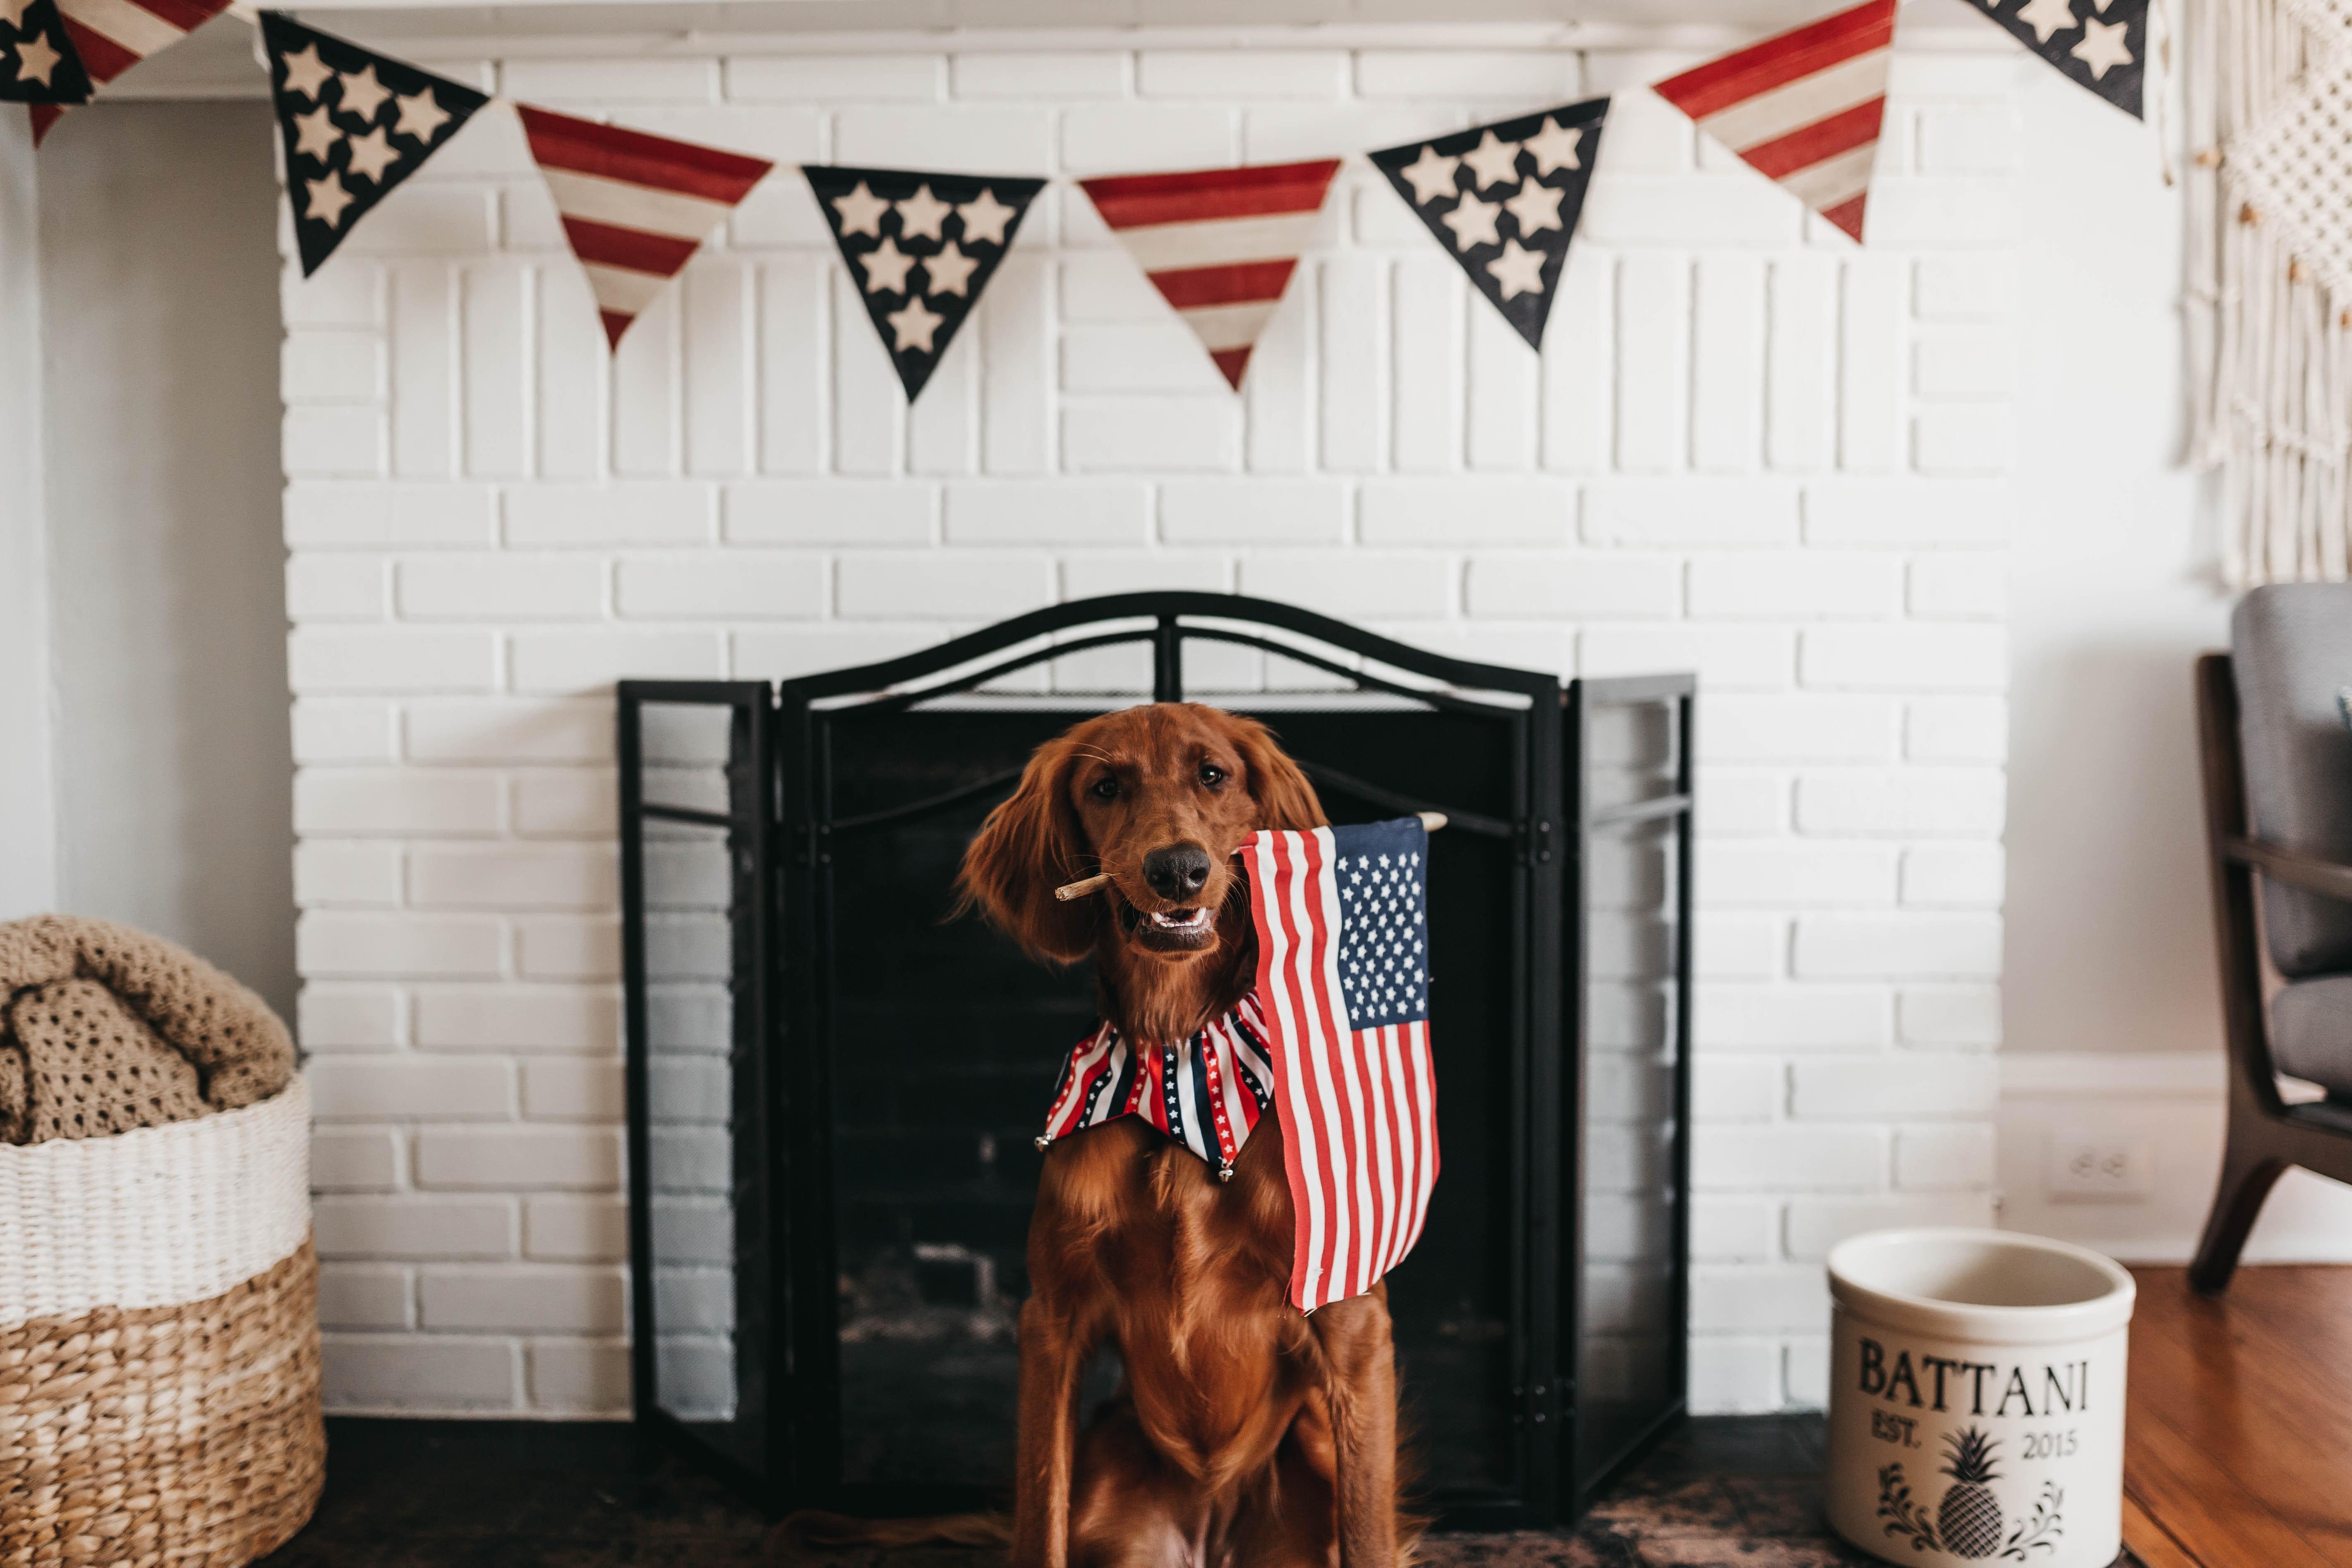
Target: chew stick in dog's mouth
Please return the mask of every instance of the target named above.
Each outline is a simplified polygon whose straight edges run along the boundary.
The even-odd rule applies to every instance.
[[[1059,887],[1054,892],[1058,901],[1068,901],[1097,891],[1112,882],[1112,874],[1105,872]],[[1170,916],[1152,915],[1149,918],[1156,924],[1171,930],[1191,930],[1192,925],[1171,923],[1195,917],[1206,918],[1206,910],[1187,910]],[[1426,831],[1433,833],[1444,827],[1448,820],[1444,813],[1432,811],[1416,813]]]

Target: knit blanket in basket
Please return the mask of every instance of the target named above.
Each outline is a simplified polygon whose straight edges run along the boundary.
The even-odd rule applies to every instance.
[[[170,942],[116,924],[77,917],[47,915],[0,925],[0,1143],[30,1144],[58,1139],[87,1139],[174,1123],[256,1104],[278,1094],[293,1077],[296,1053],[284,1025],[257,994],[229,976]]]

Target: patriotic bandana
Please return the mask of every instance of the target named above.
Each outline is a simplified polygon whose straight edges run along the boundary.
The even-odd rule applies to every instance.
[[[1041,1151],[1061,1137],[1129,1115],[1141,1119],[1217,1168],[1220,1180],[1230,1179],[1234,1159],[1271,1101],[1273,1072],[1258,1005],[1253,995],[1186,1042],[1138,1050],[1108,1022],[1077,1046],[1063,1068],[1044,1134],[1034,1142]]]

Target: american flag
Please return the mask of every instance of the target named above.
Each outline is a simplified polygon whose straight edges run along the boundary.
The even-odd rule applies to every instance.
[[[1365,826],[1257,833],[1245,847],[1259,951],[1256,998],[1265,1020],[1297,1219],[1289,1299],[1305,1311],[1367,1291],[1410,1252],[1421,1232],[1440,1165],[1428,1028],[1427,831],[1416,818]]]
[[[1254,347],[1315,232],[1339,160],[1088,179],[1078,182],[1106,222],[1170,303],[1198,335],[1228,384],[1238,390]]]
[[[70,50],[93,83],[107,84],[146,57],[168,47],[226,8],[230,0],[57,0]],[[62,103],[34,103],[30,111],[35,141],[38,143],[66,110]]]
[[[567,116],[528,105],[517,105],[530,151],[553,197],[571,247],[584,268],[611,344],[617,346],[622,335],[772,166],[769,161]]]
[[[1655,84],[1654,89],[1696,121],[1700,128],[1857,241],[1862,239],[1866,196],[1883,119],[1897,0],[1867,0],[1860,5],[1734,52]]]
[[[1265,1041],[1264,1022],[1255,997],[1250,997],[1188,1041],[1139,1050],[1108,1022],[1080,1043],[1064,1065],[1044,1134],[1036,1141],[1040,1150],[1064,1136],[1126,1116],[1139,1117],[1226,1174],[1272,1097],[1273,1070]]]

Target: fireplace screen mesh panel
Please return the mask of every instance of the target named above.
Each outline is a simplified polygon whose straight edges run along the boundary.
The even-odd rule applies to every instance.
[[[1427,1498],[1454,1524],[1544,1523],[1569,1516],[1601,1468],[1619,1464],[1682,1405],[1681,978],[1686,972],[1687,815],[1655,814],[1654,800],[1688,796],[1676,747],[1639,717],[1601,734],[1614,775],[1570,785],[1586,712],[1549,678],[1432,657],[1289,607],[1204,595],[1142,595],[1058,607],[891,664],[784,683],[622,683],[639,1417],[684,1436],[774,1507],[822,1505],[877,1515],[1001,1503],[1012,1478],[1025,1232],[1042,1157],[1034,1145],[1061,1062],[1097,1016],[1088,967],[1039,966],[974,916],[954,917],[953,877],[965,846],[1040,742],[1105,709],[1199,692],[1274,725],[1338,822],[1445,810],[1431,855],[1432,1026],[1444,1169],[1419,1247],[1389,1279],[1403,1402]],[[1596,826],[1584,796],[1654,802],[1642,821]],[[1594,973],[1581,982],[1570,933],[1590,882]],[[1116,1357],[1100,1356],[1088,1379],[1089,1406],[1116,1386]],[[656,712],[700,692],[699,731]],[[1570,1045],[1580,1030],[1597,1064],[1580,1086]]]

